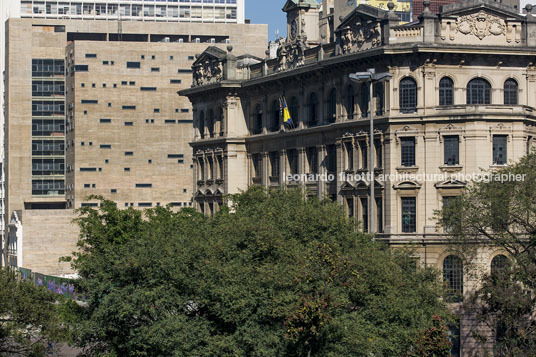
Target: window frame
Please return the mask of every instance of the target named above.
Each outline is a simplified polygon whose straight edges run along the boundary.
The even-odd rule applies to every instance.
[[[463,299],[464,289],[464,285],[463,262],[461,258],[455,255],[451,254],[443,259],[442,269],[443,275],[443,280],[447,286],[447,302],[461,302]]]
[[[485,79],[481,77],[476,77],[469,81],[466,88],[467,95],[466,98],[466,105],[488,105],[492,103],[491,94],[491,90],[492,88],[490,82]]]
[[[504,88],[503,86],[504,94],[504,104],[507,105],[518,105],[519,103],[519,86],[517,81],[513,78],[508,78],[504,83]]]
[[[460,163],[460,153],[459,142],[460,140],[458,135],[444,135],[443,138],[443,146],[444,166],[458,166]]]
[[[493,165],[506,165],[508,160],[507,153],[508,155],[508,135],[500,134],[494,134],[492,137],[492,159]],[[500,153],[495,151],[499,149],[499,144],[502,144],[498,142],[499,138],[504,140],[504,157],[502,161],[497,159],[499,159],[499,157]]]
[[[402,233],[416,233],[417,229],[417,196],[405,196],[400,198],[401,208],[401,223]],[[408,222],[405,222],[405,216],[409,215]]]
[[[407,76],[400,80],[399,87],[399,100],[400,112],[404,114],[409,114],[417,112],[418,100],[418,90],[417,81],[413,77]]]
[[[445,76],[440,79],[439,85],[439,106],[445,106],[454,105],[454,81],[449,76]]]
[[[401,159],[401,167],[416,167],[416,138],[412,136],[407,136],[409,137],[404,137],[400,138],[400,143],[401,147],[400,151]],[[410,147],[412,148],[412,152],[404,152]],[[412,145],[408,145],[405,143],[410,143],[411,141]],[[409,159],[410,160],[406,160],[406,158]]]

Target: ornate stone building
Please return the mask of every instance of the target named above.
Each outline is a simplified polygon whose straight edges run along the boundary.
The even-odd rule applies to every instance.
[[[495,332],[479,325],[461,302],[476,285],[475,273],[489,271],[492,265],[504,259],[503,252],[482,247],[470,273],[467,268],[466,258],[446,243],[444,230],[436,226],[434,212],[460,193],[474,174],[503,167],[519,159],[533,147],[536,134],[536,21],[527,5],[528,16],[521,16],[514,8],[494,2],[468,1],[444,6],[437,16],[430,11],[428,0],[418,23],[399,25],[399,18],[392,12],[361,4],[345,16],[338,27],[332,29],[336,39],[331,44],[314,37],[307,15],[317,9],[302,2],[289,0],[284,9],[288,15],[289,36],[275,59],[236,58],[229,47],[227,54],[207,51],[194,62],[194,69],[204,61],[212,63],[210,73],[224,71],[221,75],[205,79],[204,72],[196,71],[194,86],[178,93],[190,97],[194,110],[195,137],[193,141],[195,204],[200,211],[211,214],[223,203],[222,196],[256,185],[268,187],[301,187],[310,195],[337,200],[365,231],[370,229],[369,202],[375,207],[374,229],[376,237],[394,246],[413,247],[420,264],[440,268],[451,295],[452,308],[460,317],[459,339],[454,339],[453,355],[480,356],[491,350]],[[391,81],[374,85],[371,109],[367,85],[351,82],[349,75],[370,68],[393,75]],[[285,126],[281,119],[279,99],[282,95],[286,98],[294,126]],[[370,178],[365,175],[372,163],[375,169],[375,198],[369,195]],[[475,330],[488,336],[488,345],[481,345],[472,337]],[[369,140],[369,110],[374,116],[374,141]],[[296,180],[288,175],[312,175],[310,180]],[[369,162],[370,149],[375,152],[375,162]]]

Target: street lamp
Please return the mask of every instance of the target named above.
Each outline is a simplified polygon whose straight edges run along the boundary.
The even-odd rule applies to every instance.
[[[369,228],[369,233],[375,233],[374,204],[375,197],[374,194],[375,193],[374,188],[375,184],[374,179],[375,178],[374,171],[374,135],[373,112],[373,85],[376,83],[387,82],[392,78],[392,74],[388,72],[377,73],[373,67],[365,72],[358,72],[349,75],[350,80],[357,83],[367,83],[369,87],[369,114],[370,130],[369,134],[370,152],[369,173],[370,185],[369,214],[369,219],[370,223]]]

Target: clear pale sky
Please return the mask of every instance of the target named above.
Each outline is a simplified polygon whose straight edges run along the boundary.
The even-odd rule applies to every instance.
[[[268,40],[273,40],[276,38],[275,31],[279,29],[279,35],[286,38],[286,14],[281,11],[287,0],[245,0],[246,14],[246,19],[250,19],[252,23],[259,24],[269,24]]]
[[[279,35],[286,38],[286,14],[281,10],[286,2],[286,0],[245,0],[246,15],[246,19],[250,19],[252,23],[259,24],[269,24],[268,39],[271,40],[275,39],[275,31],[279,29]]]

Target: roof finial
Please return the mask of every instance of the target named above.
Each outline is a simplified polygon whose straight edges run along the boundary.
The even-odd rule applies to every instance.
[[[395,5],[393,1],[389,1],[387,5],[387,6],[389,10],[390,11],[392,12],[395,7]]]
[[[525,8],[527,15],[532,15],[532,11],[533,7],[531,4],[527,4],[525,7]]]
[[[423,12],[427,13],[431,12],[430,9],[430,0],[423,0],[423,4],[424,8]]]

